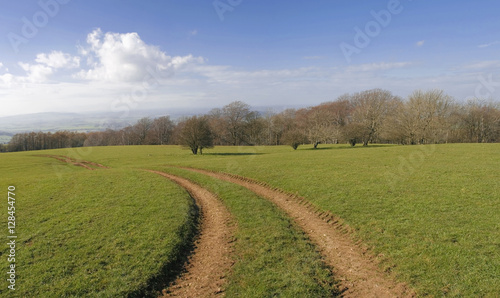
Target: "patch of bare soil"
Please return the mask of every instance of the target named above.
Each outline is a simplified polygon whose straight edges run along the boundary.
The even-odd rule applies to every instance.
[[[65,156],[53,155],[39,155],[37,156],[54,158],[60,161],[74,165],[83,167],[89,170],[94,170],[97,168],[109,168],[105,166],[104,165],[89,161],[81,160],[79,160]]]
[[[340,289],[343,297],[416,297],[416,293],[405,284],[397,282],[391,277],[380,270],[374,257],[370,256],[366,250],[362,248],[351,239],[349,232],[339,219],[327,212],[320,212],[310,205],[305,199],[271,187],[264,183],[237,175],[183,167],[185,169],[200,173],[223,180],[238,184],[273,202],[287,213],[301,228],[319,248],[327,263],[332,269],[336,278],[340,281]]]
[[[234,262],[231,258],[231,254],[233,250],[233,231],[234,227],[232,218],[229,212],[216,196],[202,187],[186,179],[159,171],[149,171],[165,177],[173,181],[186,189],[193,198],[200,209],[201,219],[199,238],[195,242],[195,248],[186,265],[185,272],[178,277],[169,287],[162,292],[163,297],[211,297],[220,295],[224,295],[223,288],[226,276]]]

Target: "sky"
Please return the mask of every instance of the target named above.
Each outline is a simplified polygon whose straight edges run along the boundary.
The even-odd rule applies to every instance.
[[[125,114],[131,111],[208,108],[221,107],[237,99],[256,107],[304,107],[334,100],[344,94],[379,88],[405,98],[416,90],[441,89],[461,103],[474,98],[500,100],[500,2],[493,0],[466,1],[382,0],[360,1],[344,0],[288,1],[232,0],[141,0],[34,0],[12,1],[0,0],[0,116],[45,112],[117,112]]]

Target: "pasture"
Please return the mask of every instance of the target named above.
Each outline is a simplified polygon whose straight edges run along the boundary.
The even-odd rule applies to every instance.
[[[313,242],[285,212],[269,201],[240,186],[173,166],[205,169],[239,175],[263,182],[267,185],[304,198],[317,210],[328,212],[339,218],[347,236],[370,255],[387,276],[405,284],[420,296],[479,296],[494,297],[500,294],[500,144],[444,144],[419,146],[376,145],[352,148],[346,145],[322,145],[316,150],[309,146],[301,146],[296,152],[287,146],[269,147],[218,147],[195,156],[177,146],[125,146],[51,150],[0,154],[0,185],[6,197],[9,184],[16,187],[16,296],[141,296],[157,292],[175,277],[195,239],[199,215],[194,202],[183,188],[163,177],[143,170],[150,169],[187,178],[217,195],[233,217],[234,249],[230,256],[233,262],[225,277],[227,281],[222,291],[229,296],[261,297],[267,295],[328,297],[339,293],[338,280]],[[40,155],[53,155],[94,162],[108,167],[93,170]],[[1,247],[3,269],[7,270],[8,246]],[[7,205],[5,201],[1,225],[7,227]],[[9,292],[4,278],[0,286],[1,296]]]

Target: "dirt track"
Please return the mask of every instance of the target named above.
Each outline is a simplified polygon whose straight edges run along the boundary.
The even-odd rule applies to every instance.
[[[353,242],[344,228],[333,215],[326,213],[319,213],[302,198],[274,189],[263,183],[239,176],[205,170],[183,167],[185,169],[241,185],[261,196],[267,198],[290,215],[318,247],[325,258],[326,263],[333,268],[334,274],[341,284],[342,297],[414,297],[415,293],[403,283],[399,283],[379,269],[373,258],[367,255],[365,251]]]
[[[186,179],[169,174],[157,171],[149,171],[165,177],[173,181],[186,189],[195,200],[201,211],[201,221],[199,238],[195,243],[195,249],[188,262],[185,273],[181,274],[168,289],[163,290],[164,297],[209,297],[224,294],[222,287],[224,283],[226,275],[232,266],[233,262],[230,256],[233,249],[232,244],[232,234],[233,227],[231,227],[232,217],[225,207],[216,196],[200,186]]]
[[[54,158],[60,161],[74,165],[83,167],[89,170],[95,170],[97,166],[97,168],[109,168],[105,166],[100,164],[89,161],[81,160],[77,160],[66,156],[52,155],[39,155],[37,156]]]

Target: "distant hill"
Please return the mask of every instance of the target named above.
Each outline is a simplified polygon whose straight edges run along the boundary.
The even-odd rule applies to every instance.
[[[45,132],[62,130],[79,131],[85,131],[100,130],[99,125],[101,118],[95,117],[88,115],[73,113],[37,113],[35,114],[30,114],[4,117],[0,117],[0,131],[8,133],[16,133],[32,131],[41,131]]]
[[[0,117],[0,144],[9,142],[10,138],[17,133],[30,132],[34,131],[51,132],[61,131],[65,130],[70,131],[86,132],[99,131],[110,129],[118,130],[135,123],[141,118],[145,117],[156,118],[168,115],[174,121],[182,117],[208,113],[210,109],[206,108],[192,109],[149,110],[132,111],[126,115],[122,113],[101,112],[87,113],[64,113],[50,112]],[[252,109],[264,113],[270,109],[269,107],[258,107]],[[284,109],[284,107],[274,107],[273,110],[278,112]]]

